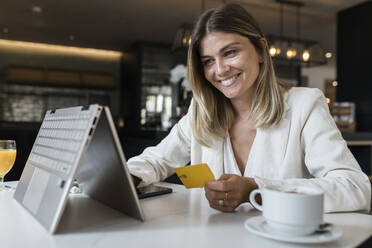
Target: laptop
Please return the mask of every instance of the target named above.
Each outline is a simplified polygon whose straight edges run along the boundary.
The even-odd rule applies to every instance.
[[[126,166],[126,162],[111,114],[108,107],[93,104],[91,105],[52,110],[47,111],[27,161],[14,195],[15,200],[21,204],[35,219],[51,233],[55,233],[64,211],[71,188],[77,181],[82,192],[92,198],[110,207],[144,222],[144,215],[140,205],[138,196],[130,174]]]

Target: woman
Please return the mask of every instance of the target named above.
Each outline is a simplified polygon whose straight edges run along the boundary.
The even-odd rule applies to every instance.
[[[208,10],[200,16],[194,29],[188,55],[189,79],[194,97],[188,112],[171,131],[169,135],[157,146],[148,148],[140,155],[129,160],[128,166],[137,183],[148,184],[162,180],[173,173],[173,168],[191,162],[190,164],[207,163],[218,180],[205,184],[205,193],[211,207],[226,212],[232,211],[242,203],[248,202],[250,192],[254,189],[271,185],[283,190],[296,191],[300,189],[315,188],[325,192],[325,211],[349,211],[369,209],[371,187],[368,178],[362,171],[347,146],[329,113],[327,104],[321,91],[316,89],[287,87],[276,79],[266,40],[256,22],[240,5],[229,4],[222,7]]]

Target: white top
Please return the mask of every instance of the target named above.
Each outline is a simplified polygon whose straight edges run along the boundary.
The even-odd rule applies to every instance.
[[[303,188],[311,188],[324,192],[325,200],[325,212],[366,210],[370,209],[371,193],[371,186],[368,178],[362,171],[347,145],[329,112],[329,107],[323,94],[319,89],[294,87],[285,94],[285,111],[282,119],[278,125],[269,129],[263,129],[257,128],[257,132],[244,174],[245,176],[254,178],[260,188],[270,186],[291,191],[307,191]],[[239,175],[239,170],[229,166],[233,164],[225,161],[234,161],[233,152],[227,152],[224,148],[227,144],[223,138],[214,138],[214,142],[211,147],[205,147],[198,143],[192,132],[192,121],[193,103],[188,112],[172,129],[169,135],[157,146],[146,148],[141,155],[131,158],[128,162],[130,173],[141,178],[143,184],[149,184],[163,180],[175,172],[173,168],[190,164],[207,163],[216,178],[220,177],[223,173],[232,172]]]
[[[173,189],[173,193],[140,200],[146,218],[145,222],[138,221],[79,194],[70,196],[66,211],[62,218],[57,234],[51,235],[19,204],[14,200],[9,192],[0,192],[0,247],[22,248],[26,247],[55,248],[73,247],[84,248],[102,248],[131,247],[140,248],[144,247],[159,248],[171,247],[184,248],[202,248],[211,247],[215,248],[238,247],[306,247],[314,247],[313,245],[293,244],[262,238],[247,231],[244,227],[244,222],[260,214],[248,204],[241,205],[234,213],[222,213],[210,208],[208,202],[205,198],[203,189],[186,190],[182,185],[162,184]],[[324,221],[332,223],[343,230],[344,235],[336,242],[322,244],[321,247],[356,247],[364,240],[372,234],[372,215],[356,213],[337,213],[324,215]]]

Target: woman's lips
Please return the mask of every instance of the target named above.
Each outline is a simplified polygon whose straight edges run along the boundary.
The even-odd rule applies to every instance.
[[[227,86],[225,87],[232,85],[241,74],[242,73],[239,73],[230,78],[225,80],[219,80],[223,86]]]

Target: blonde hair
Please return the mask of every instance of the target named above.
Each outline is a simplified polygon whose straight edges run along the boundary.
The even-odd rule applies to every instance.
[[[194,100],[193,104],[192,129],[195,138],[201,144],[210,147],[213,143],[213,138],[219,137],[222,138],[226,137],[234,119],[234,113],[231,101],[220,92],[210,83],[205,79],[203,68],[200,57],[200,42],[207,34],[215,31],[238,34],[248,38],[263,59],[260,68],[259,74],[255,82],[255,99],[252,99],[252,104],[251,115],[256,126],[260,128],[269,128],[274,126],[279,123],[282,118],[284,111],[284,92],[289,88],[276,80],[273,64],[267,46],[262,46],[261,39],[264,37],[258,25],[252,16],[242,7],[236,4],[228,4],[224,6],[208,10],[199,17],[193,30],[192,39],[188,52],[188,74]]]

